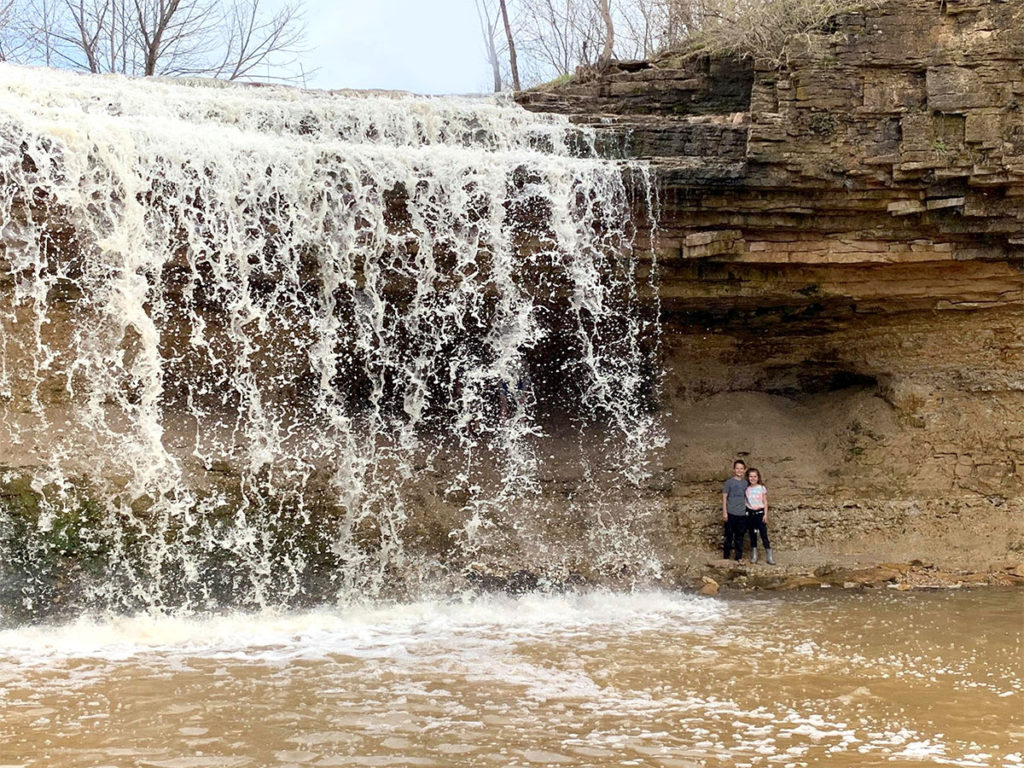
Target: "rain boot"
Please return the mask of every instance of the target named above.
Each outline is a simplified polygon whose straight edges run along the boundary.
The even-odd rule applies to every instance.
[[[751,563],[758,563],[758,549],[756,546],[751,549]]]
[[[773,557],[773,553],[770,547],[766,549],[766,560],[769,565],[775,565],[775,561]]]

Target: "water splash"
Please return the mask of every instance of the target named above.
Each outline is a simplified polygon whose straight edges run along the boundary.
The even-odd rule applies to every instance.
[[[606,445],[586,458],[631,483],[639,482],[661,433],[650,407],[657,329],[633,247],[635,214],[651,217],[651,183],[643,166],[597,159],[592,134],[557,117],[533,115],[499,100],[332,93],[88,76],[0,67],[0,284],[5,294],[0,321],[0,390],[10,499],[0,519],[6,577],[0,602],[19,602],[30,614],[60,598],[121,608],[291,604],[345,595],[403,591],[516,536],[518,512],[537,500],[551,442],[566,423],[579,435],[600,434]]]

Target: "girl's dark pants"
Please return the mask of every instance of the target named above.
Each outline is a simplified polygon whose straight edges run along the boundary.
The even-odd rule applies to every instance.
[[[735,549],[735,559],[738,560],[742,557],[743,540],[748,528],[747,520],[746,516],[728,514],[725,524],[724,553],[724,558],[729,560],[731,551]]]
[[[771,545],[768,538],[766,523],[764,521],[764,511],[756,511],[748,509],[746,520],[748,528],[750,541],[752,550],[757,547],[757,534],[760,533],[761,540],[765,549],[769,549]]]

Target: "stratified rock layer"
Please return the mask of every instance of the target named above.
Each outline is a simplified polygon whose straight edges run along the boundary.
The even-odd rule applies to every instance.
[[[562,112],[605,129],[608,146],[651,160],[661,184],[661,230],[654,245],[661,282],[666,376],[663,395],[673,423],[662,475],[654,484],[681,552],[698,540],[707,548],[717,537],[718,484],[736,454],[763,470],[775,507],[773,524],[779,549],[819,551],[825,556],[930,557],[945,561],[1019,558],[1024,546],[1022,483],[1024,479],[1024,11],[1019,4],[986,0],[891,0],[875,10],[838,16],[830,29],[794,42],[782,70],[743,61],[696,61],[670,53],[650,62],[628,62],[591,81],[519,96],[526,108]]]

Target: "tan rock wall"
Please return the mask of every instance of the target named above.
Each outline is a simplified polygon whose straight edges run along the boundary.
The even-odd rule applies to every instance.
[[[707,550],[719,536],[714,510],[732,455],[744,455],[765,471],[778,506],[777,530],[786,547],[853,553],[871,549],[880,556],[1019,557],[1024,547],[1024,106],[1024,26],[1019,3],[990,0],[890,0],[875,11],[838,16],[829,31],[792,42],[787,65],[780,71],[752,62],[685,61],[670,54],[552,94],[521,96],[527,108],[556,109],[629,138],[619,145],[651,160],[661,182],[661,230],[651,249],[658,254],[666,372],[662,404],[672,415],[659,490],[673,537],[683,549],[696,539]],[[675,103],[659,88],[643,103],[644,82],[683,82],[686,71],[700,88]],[[749,102],[722,101],[714,73],[728,71],[727,84],[750,78]]]

